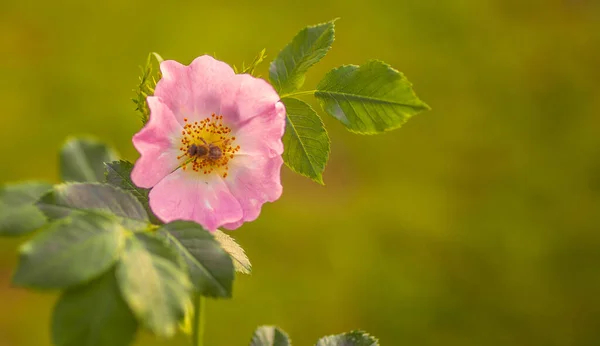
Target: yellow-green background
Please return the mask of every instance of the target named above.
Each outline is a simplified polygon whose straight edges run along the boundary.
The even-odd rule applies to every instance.
[[[352,136],[334,119],[324,116],[332,141],[332,152],[323,187],[283,169],[284,194],[278,202],[264,206],[260,219],[232,233],[246,249],[254,265],[254,275],[237,279],[232,301],[209,301],[206,346],[244,346],[258,324],[278,324],[290,333],[296,345],[311,345],[322,335],[362,328],[379,337],[386,346],[433,345],[501,346],[512,345],[600,345],[600,3],[596,0],[523,0],[271,1],[55,1],[1,0],[0,9],[0,182],[36,178],[57,181],[57,151],[66,135],[91,133],[113,144],[129,161],[137,158],[129,139],[141,126],[130,99],[139,69],[150,50],[185,63],[206,52],[234,65],[251,59],[264,47],[272,58],[301,27],[339,17],[335,47],[309,74],[305,88],[313,88],[324,73],[335,66],[380,58],[405,73],[433,111],[417,116],[399,130],[379,136]],[[42,294],[10,287],[9,279],[15,264],[17,240],[0,240],[0,346],[48,346],[48,324],[55,293]],[[184,345],[186,340],[156,341],[147,334],[138,345]],[[258,71],[267,76],[266,63]]]

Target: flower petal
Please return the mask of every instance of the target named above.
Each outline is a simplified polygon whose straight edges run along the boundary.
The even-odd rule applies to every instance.
[[[272,107],[263,113],[252,118],[247,121],[233,133],[236,137],[236,144],[241,146],[238,155],[257,155],[269,157],[279,156],[283,153],[284,147],[281,139],[285,130],[285,120],[286,112],[285,107],[282,102],[276,102]]]
[[[161,62],[162,77],[155,89],[155,97],[148,99],[151,110],[151,120],[144,129],[134,136],[134,145],[141,155],[132,173],[132,178],[139,187],[154,187],[150,193],[150,207],[161,221],[188,220],[195,221],[212,231],[222,226],[232,229],[257,218],[264,202],[277,200],[283,191],[280,181],[283,146],[281,139],[285,128],[285,107],[273,87],[263,80],[247,75],[235,75],[230,66],[209,56],[200,56],[187,67],[174,61]],[[181,133],[184,124],[210,117],[213,113],[222,116],[223,125],[231,129],[230,137],[236,136],[233,144],[241,148],[229,162],[228,176],[224,179],[218,174],[203,174],[178,168],[180,163],[178,159]]]
[[[155,215],[164,222],[169,222],[177,220],[185,220],[197,222],[210,231],[213,231],[224,224],[234,222],[243,217],[243,212],[239,202],[231,193],[221,177],[217,175],[202,175],[196,172],[179,169],[159,182],[150,192],[149,197],[150,206]]]
[[[222,100],[231,98],[232,94],[235,94],[237,86],[229,82],[236,75],[231,67],[226,63],[219,61],[208,55],[197,57],[188,67],[175,61],[169,60],[163,61],[160,66],[162,77],[156,86],[154,95],[161,97],[173,112],[182,125],[184,117],[195,120],[207,117],[214,113],[218,115],[221,111],[221,104]]]
[[[224,224],[223,227],[230,230],[237,228],[245,222],[253,221],[259,216],[262,205],[266,202],[272,202],[278,199],[282,193],[282,186],[280,182],[280,172],[283,161],[281,156],[270,158],[259,156],[239,156],[230,162],[230,174],[225,180],[226,183],[234,197],[238,200],[243,210],[243,217],[235,222]]]
[[[136,162],[132,171],[131,177],[134,184],[143,188],[149,188],[153,186],[179,166],[179,161],[176,159],[179,154],[177,138],[182,128],[169,108],[157,97],[148,97],[147,100],[150,110],[150,117],[145,127],[133,136],[133,145],[142,156]]]
[[[231,86],[228,89],[235,92],[227,97],[223,102],[221,110],[225,121],[235,130],[241,128],[246,122],[255,117],[260,116],[268,116],[276,113],[276,106],[280,98],[276,91],[269,83],[262,79],[246,74],[240,74],[234,76],[230,81]]]

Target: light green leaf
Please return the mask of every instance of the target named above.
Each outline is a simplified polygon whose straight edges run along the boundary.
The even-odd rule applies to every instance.
[[[185,263],[176,250],[163,240],[145,233],[140,233],[127,239],[125,249],[118,264],[116,272],[118,283],[123,296],[134,313],[143,324],[159,336],[170,337],[174,335],[187,310],[191,305],[190,297],[191,287],[185,267]]]
[[[235,270],[244,274],[250,274],[251,272],[252,266],[244,250],[232,237],[225,233],[217,229],[213,234],[215,238],[219,243],[224,250],[231,256]]]
[[[289,168],[300,174],[306,176],[319,183],[323,184],[322,174],[328,161],[330,149],[330,141],[326,130],[323,123],[317,113],[307,104],[300,100],[291,98],[282,99],[286,107],[287,116],[285,133],[282,139],[285,149],[282,156],[284,161]]]
[[[317,341],[316,346],[378,346],[379,344],[378,340],[372,336],[362,331],[353,331],[347,333],[336,335],[324,337]]]
[[[398,128],[406,122],[412,116],[430,108],[416,96],[412,89],[412,85],[403,74],[380,61],[370,61],[362,66],[348,65],[331,70],[320,82],[314,95],[318,98],[324,110],[329,114],[342,122],[350,131],[362,134],[373,134]]]
[[[0,236],[15,236],[27,234],[40,228],[46,223],[46,217],[35,205],[38,199],[52,188],[50,184],[32,181],[15,184],[5,185],[0,187]]]
[[[131,181],[131,172],[133,168],[133,164],[127,161],[114,161],[116,162],[106,163],[106,181],[107,183],[130,193],[141,203],[149,216],[152,223],[157,224],[163,224],[152,212],[149,206],[149,189],[139,188]]]
[[[17,285],[46,289],[56,289],[65,288],[92,280],[106,271],[116,262],[123,244],[125,231],[120,225],[116,219],[108,216],[90,213],[75,213],[71,216],[53,223],[49,227],[30,241],[21,246],[19,264],[13,278],[13,283]]]
[[[291,346],[291,342],[288,336],[284,331],[279,328],[275,326],[261,326],[256,329],[254,333],[251,341],[249,346]]]
[[[158,235],[163,237],[177,248],[181,256],[185,259],[189,271],[190,277],[198,293],[202,295],[218,298],[229,298],[232,294],[232,285],[235,273],[233,263],[230,256],[220,245],[211,234],[196,223],[184,221],[176,221],[163,226],[157,231]]]
[[[128,346],[133,342],[137,329],[137,323],[134,316],[120,295],[115,277],[114,270],[110,270],[96,280],[85,285],[68,290],[62,294],[55,308],[52,319],[52,341],[55,346]]]
[[[254,74],[256,67],[262,63],[267,56],[266,53],[266,49],[262,49],[259,53],[254,59],[248,66],[245,66],[245,64],[243,64],[241,73],[243,74],[246,73],[251,75],[255,75]]]
[[[146,98],[153,95],[157,82],[163,77],[158,66],[165,60],[157,53],[154,52],[149,54],[144,67],[140,67],[142,74],[139,78],[139,83],[136,89],[134,90],[136,95],[132,100],[136,105],[136,111],[140,112],[142,123],[144,124],[148,121],[150,113]]]
[[[61,177],[63,181],[92,182],[100,182],[104,180],[104,162],[110,162],[118,160],[118,155],[110,148],[103,143],[94,139],[84,138],[71,138],[64,144],[60,154],[60,165]]]
[[[83,210],[92,210],[108,212],[125,219],[134,221],[125,225],[127,228],[136,229],[135,220],[139,225],[139,227],[144,227],[148,221],[148,215],[139,201],[129,193],[120,189],[107,184],[89,183],[67,183],[54,186],[53,190],[42,197],[37,205],[49,219],[56,219],[64,217],[74,211]]]
[[[329,22],[313,26],[309,26],[301,30],[285,48],[280,52],[276,58],[270,65],[270,79],[273,86],[282,97],[286,94],[296,91],[303,85],[305,78],[305,74],[309,68],[322,59],[330,49],[334,39],[334,24],[335,20]]]

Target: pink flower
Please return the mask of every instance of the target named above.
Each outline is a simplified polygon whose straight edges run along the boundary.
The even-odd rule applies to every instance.
[[[266,81],[244,74],[236,75],[229,65],[206,55],[197,58],[188,67],[174,61],[163,61],[160,66],[162,77],[155,89],[155,95],[147,98],[150,111],[150,119],[143,129],[133,136],[133,144],[141,156],[135,164],[131,177],[136,186],[153,189],[149,193],[150,206],[155,215],[164,222],[179,220],[195,221],[212,232],[219,227],[234,229],[257,218],[264,203],[277,200],[283,191],[280,181],[283,146],[281,139],[285,125],[285,108],[276,92]]]

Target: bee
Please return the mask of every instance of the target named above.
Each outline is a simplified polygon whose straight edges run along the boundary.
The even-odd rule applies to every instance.
[[[219,160],[222,156],[222,149],[218,146],[216,146],[212,144],[210,144],[208,148],[208,157],[209,159],[214,161]]]
[[[213,144],[209,144],[203,139],[200,140],[205,144],[201,145],[193,144],[189,146],[187,152],[190,157],[201,158],[206,157],[210,160],[215,161],[222,157],[222,150],[220,147]]]
[[[207,155],[209,151],[208,147],[209,146],[192,144],[193,145],[190,145],[187,151],[188,155],[191,157],[196,157],[200,158],[205,156]]]

